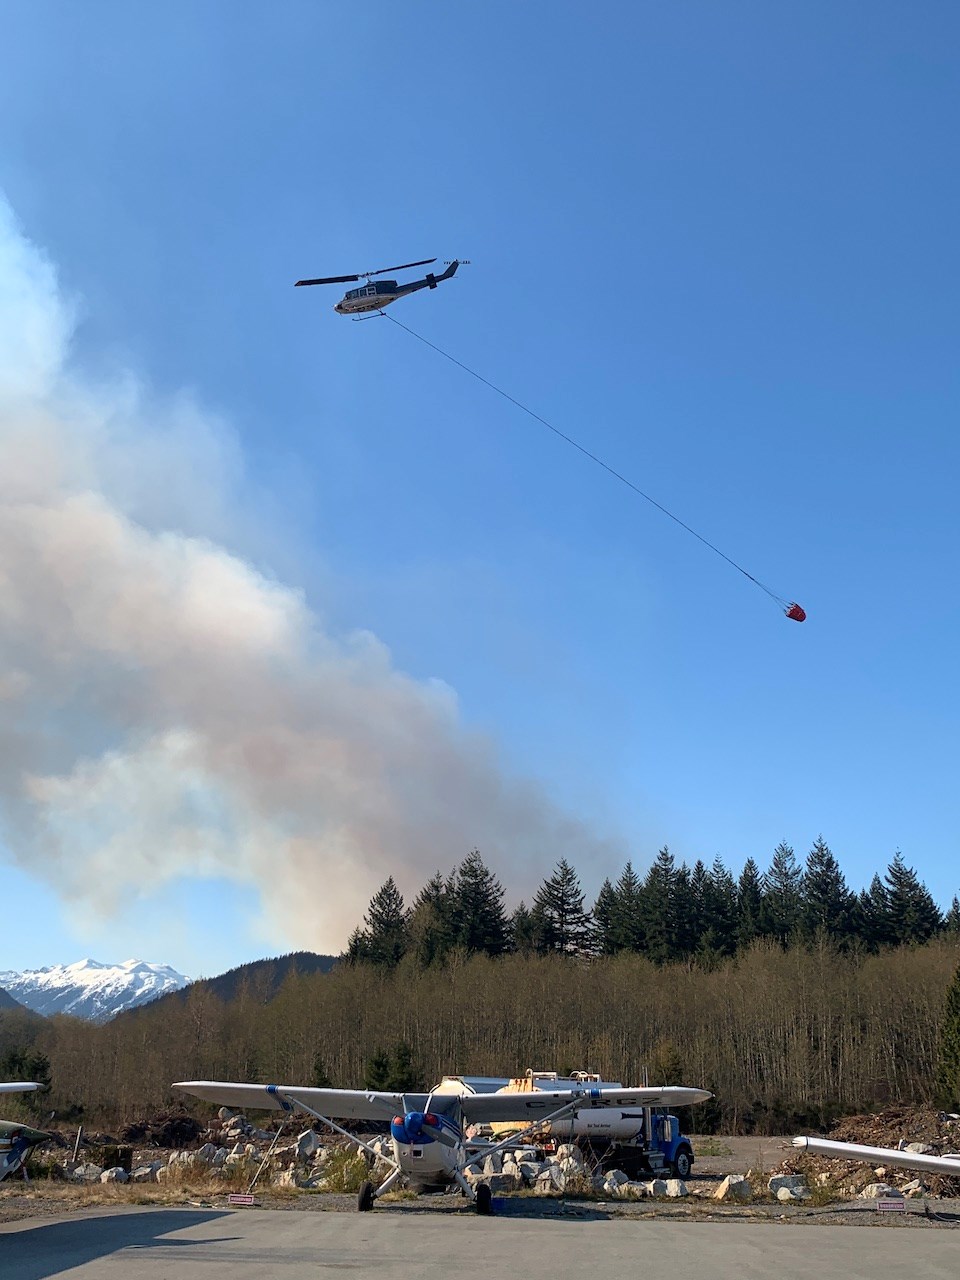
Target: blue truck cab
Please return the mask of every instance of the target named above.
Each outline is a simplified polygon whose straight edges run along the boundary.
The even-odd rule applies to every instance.
[[[678,1118],[662,1109],[652,1109],[650,1141],[645,1143],[648,1167],[653,1171],[657,1169],[669,1169],[675,1177],[682,1179],[689,1177],[694,1163],[694,1154],[691,1140],[682,1133]]]

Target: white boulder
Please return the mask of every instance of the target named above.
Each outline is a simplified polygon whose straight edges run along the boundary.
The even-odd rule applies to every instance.
[[[566,1180],[563,1172],[556,1164],[544,1168],[538,1176],[534,1184],[534,1192],[539,1195],[547,1195],[557,1193],[562,1193],[565,1189]]]
[[[128,1182],[129,1178],[128,1172],[121,1167],[117,1166],[104,1170],[100,1175],[99,1181],[102,1183],[115,1183],[124,1184]]]
[[[878,1182],[867,1185],[860,1193],[859,1198],[864,1200],[877,1199],[904,1199],[902,1193],[885,1182]]]
[[[296,1155],[298,1162],[307,1162],[317,1153],[321,1145],[320,1138],[311,1128],[300,1134],[296,1141]]]
[[[689,1191],[685,1182],[679,1178],[666,1179],[666,1196],[672,1198],[681,1198],[689,1195]]]
[[[807,1181],[805,1176],[801,1175],[794,1175],[783,1174],[772,1176],[768,1182],[768,1191],[775,1196],[781,1188],[785,1188],[793,1190],[807,1186]]]
[[[634,1181],[628,1181],[619,1185],[613,1194],[622,1199],[633,1199],[637,1200],[645,1198],[648,1194],[647,1185]]]
[[[556,1158],[563,1167],[565,1160],[578,1167],[582,1167],[584,1162],[582,1153],[579,1147],[575,1144],[563,1144],[557,1147]]]
[[[810,1198],[810,1193],[807,1187],[803,1186],[799,1187],[781,1186],[777,1188],[775,1195],[778,1201],[782,1203],[787,1203],[803,1201]]]
[[[720,1184],[714,1194],[714,1199],[721,1201],[728,1201],[747,1202],[753,1199],[753,1191],[748,1179],[742,1175],[728,1175]]]

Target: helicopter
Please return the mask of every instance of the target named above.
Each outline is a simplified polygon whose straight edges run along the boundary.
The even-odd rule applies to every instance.
[[[438,276],[428,272],[424,279],[399,284],[396,280],[383,280],[373,281],[373,277],[392,271],[398,271],[431,264],[438,260],[434,258],[373,271],[335,277],[298,280],[294,287],[343,283],[365,280],[366,284],[356,289],[349,290],[334,309],[340,315],[350,315],[355,319],[370,318],[359,313],[382,312],[383,308],[402,297],[425,288],[435,289],[440,282],[452,278],[461,264],[460,260],[449,261],[445,271]]]

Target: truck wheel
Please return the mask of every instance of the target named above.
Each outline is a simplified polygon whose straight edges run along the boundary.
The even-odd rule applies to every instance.
[[[677,1152],[673,1162],[673,1168],[675,1176],[680,1179],[685,1179],[689,1178],[692,1168],[692,1161],[691,1154],[688,1149],[683,1148]]]
[[[492,1213],[492,1194],[489,1185],[481,1183],[476,1187],[476,1197],[475,1206],[477,1214],[483,1216],[490,1216]]]
[[[374,1203],[374,1186],[371,1181],[366,1180],[361,1183],[358,1195],[357,1207],[359,1212],[363,1212],[372,1210]]]

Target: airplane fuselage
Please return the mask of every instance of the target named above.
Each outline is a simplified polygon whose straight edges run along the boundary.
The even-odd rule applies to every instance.
[[[416,1113],[403,1117],[397,1116],[391,1124],[391,1138],[395,1160],[408,1184],[414,1189],[442,1186],[453,1183],[467,1161],[467,1153],[461,1126],[448,1116],[434,1114],[431,1118],[447,1137],[447,1142],[438,1141],[423,1131],[415,1135],[409,1130],[416,1130]]]

